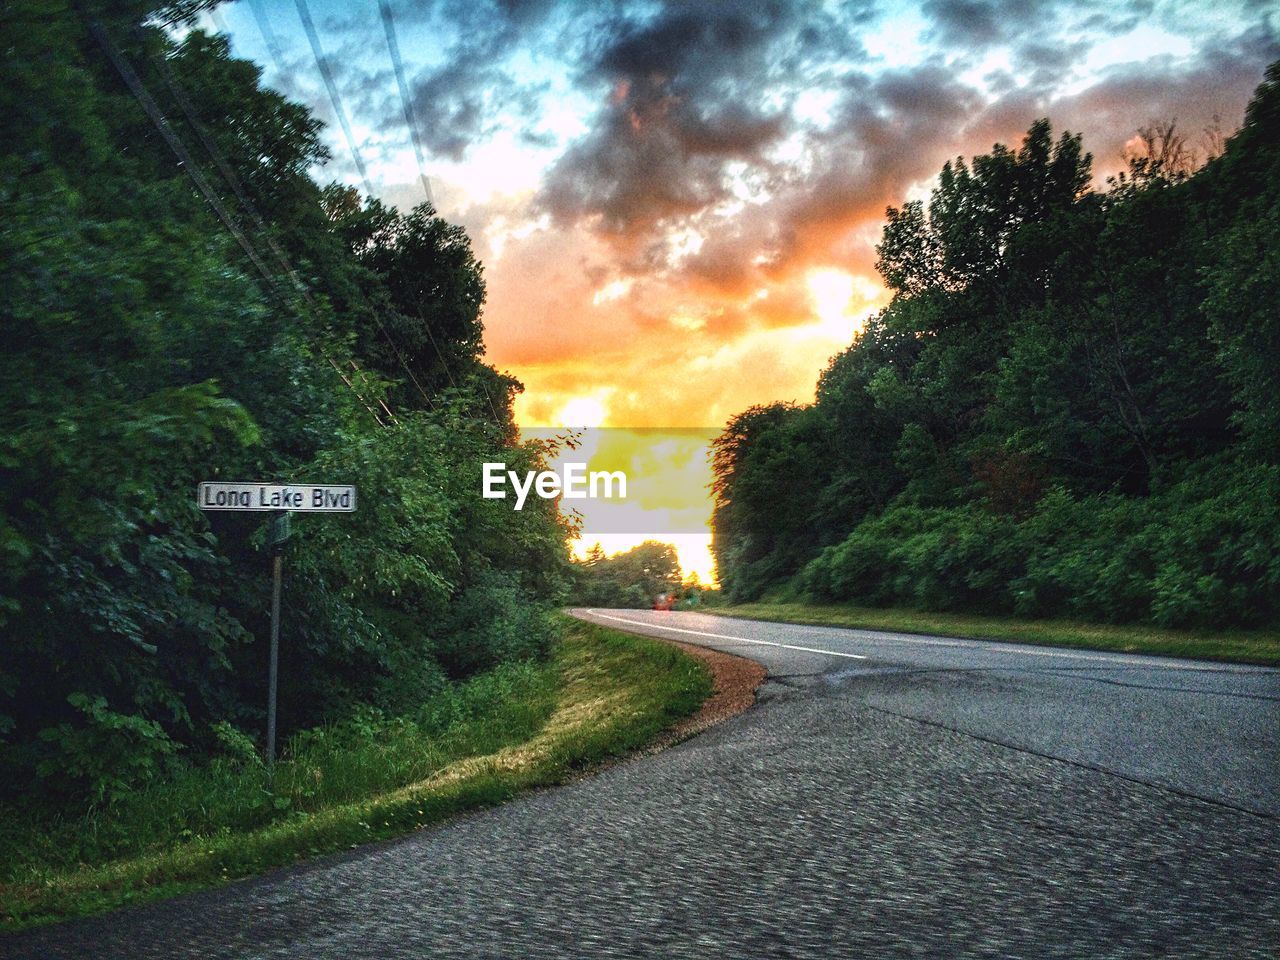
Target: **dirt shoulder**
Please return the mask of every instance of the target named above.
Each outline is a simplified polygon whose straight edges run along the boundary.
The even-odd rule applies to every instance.
[[[756,702],[756,691],[768,675],[763,666],[750,659],[683,642],[661,639],[704,663],[712,673],[714,686],[713,691],[699,710],[664,733],[650,749],[659,750],[689,738],[724,720],[743,712]]]

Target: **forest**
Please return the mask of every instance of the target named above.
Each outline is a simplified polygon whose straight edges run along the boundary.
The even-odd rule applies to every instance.
[[[544,655],[554,635],[548,616],[569,573],[565,527],[549,501],[519,511],[475,496],[483,460],[539,469],[544,449],[517,443],[511,400],[521,385],[483,362],[484,276],[463,230],[441,220],[427,202],[404,214],[346,186],[317,184],[311,174],[327,157],[315,116],[262,85],[259,67],[231,56],[225,39],[188,29],[201,3],[20,1],[6,5],[0,107],[0,296],[5,345],[0,359],[0,739],[0,802],[16,807],[37,796],[45,813],[109,804],[214,755],[259,750],[266,700],[269,563],[263,514],[201,513],[196,484],[214,480],[355,484],[361,504],[354,514],[299,515],[286,548],[280,703],[281,735],[355,715],[397,716],[489,667]]]
[[[714,552],[723,589],[732,601],[772,598],[1198,628],[1271,626],[1280,614],[1280,64],[1270,66],[1236,134],[1201,151],[1168,121],[1145,129],[1125,171],[1097,190],[1082,138],[1036,120],[1020,144],[943,166],[928,203],[911,202],[889,209],[876,264],[893,299],[821,374],[813,404],[756,406],[734,417],[714,445]]]

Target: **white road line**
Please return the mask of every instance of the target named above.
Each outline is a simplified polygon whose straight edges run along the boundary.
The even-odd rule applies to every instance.
[[[917,637],[905,638],[899,635],[889,634],[857,628],[840,628],[823,625],[815,625],[825,629],[837,629],[855,630],[859,633],[864,635],[865,639],[873,641],[896,642],[907,642],[920,645],[951,647],[972,648],[981,646],[981,644],[963,641],[932,639]],[[801,626],[810,626],[803,624],[794,624]],[[773,621],[760,621],[764,622],[775,622]]]
[[[993,654],[1014,654],[1041,657],[1060,658],[1107,663],[1131,664],[1148,668],[1191,671],[1218,672],[1230,664],[1175,662],[1156,654],[1139,657],[1118,653],[1102,652],[1094,653],[1055,649],[1017,647],[1006,641],[976,640],[959,642],[938,640],[869,631],[858,628],[829,628],[834,629],[845,629],[865,634],[868,641],[920,645],[953,646]],[[1154,658],[1160,663],[1151,663]]]
[[[762,645],[798,651],[852,659],[868,659],[865,655],[846,653],[781,643],[666,626],[647,621],[642,621],[605,614],[593,609],[587,609],[589,614],[608,620],[647,627],[660,630],[758,645]]]
[[[1197,672],[1222,672],[1226,670],[1241,673],[1266,672],[1268,668],[1250,668],[1246,665],[1235,664],[1228,662],[1217,663],[1207,662],[1180,661],[1158,654],[1132,656],[1120,653],[1105,653],[1094,654],[1065,651],[1012,647],[1005,649],[1001,641],[985,641],[982,649],[998,652],[1006,652],[1032,656],[1065,658],[1110,663],[1130,664],[1150,669]]]
[[[1010,647],[1006,649],[995,646],[994,642],[983,649],[1033,656],[1066,658],[1113,663],[1128,663],[1152,667],[1150,660],[1129,657],[1122,654],[1096,655],[1064,651]],[[1167,668],[1176,669],[1200,669],[1194,665],[1168,664]],[[1158,668],[1166,668],[1162,663]]]
[[[1071,659],[1109,663],[1127,663],[1155,669],[1214,672],[1231,665],[1170,661],[1157,655],[1152,657],[1136,657],[1118,653],[1093,653],[1011,646],[999,641],[948,641],[886,634],[876,631],[867,639],[873,642],[884,642],[917,645],[958,646],[981,652]],[[847,653],[815,648],[660,625],[649,621],[642,621],[609,615],[594,609],[587,609],[589,614],[614,621],[680,633],[852,659],[869,659],[866,655]],[[1264,668],[1259,668],[1257,672],[1269,672]],[[1152,659],[1159,659],[1160,663],[1152,663]],[[856,631],[868,634],[872,631]]]

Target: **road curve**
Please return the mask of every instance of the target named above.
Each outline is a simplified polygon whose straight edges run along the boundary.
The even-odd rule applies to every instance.
[[[704,645],[761,661],[775,683],[841,685],[869,707],[1178,792],[1255,813],[1280,815],[1280,670],[1264,667],[878,631],[772,623],[692,613],[640,610],[576,610],[574,615],[611,627]]]
[[[884,633],[761,623],[694,614],[606,610],[574,613],[608,626],[705,645],[755,658],[771,671],[757,707],[677,747],[434,829],[218,890],[0,940],[3,957],[419,958],[424,957],[1084,957],[1275,958],[1280,935],[1280,822],[1277,818],[1275,734],[1280,726],[1280,671]]]

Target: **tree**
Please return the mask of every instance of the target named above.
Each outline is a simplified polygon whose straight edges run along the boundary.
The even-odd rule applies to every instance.
[[[732,419],[715,445],[713,542],[724,590],[735,599],[755,598],[771,587],[830,600],[1192,625],[1274,621],[1280,517],[1271,497],[1280,477],[1280,325],[1275,308],[1280,288],[1280,63],[1270,68],[1238,134],[1201,170],[1173,122],[1144,128],[1130,174],[1105,194],[1089,193],[1089,158],[1076,135],[1053,137],[1047,120],[1035,121],[1016,151],[998,144],[989,154],[945,165],[929,202],[890,207],[877,265],[894,295],[889,305],[822,375],[814,405],[754,407]]]
[[[0,68],[0,327],[0,400],[7,417],[0,455],[0,800],[33,790],[73,807],[206,757],[213,723],[257,724],[264,701],[267,589],[261,520],[257,516],[202,514],[191,496],[198,481],[219,478],[324,479],[378,491],[349,518],[308,517],[296,526],[286,616],[290,626],[282,716],[286,730],[338,718],[363,703],[398,710],[452,676],[545,651],[550,635],[543,614],[560,596],[567,568],[566,527],[542,501],[518,513],[478,497],[480,464],[491,459],[540,470],[544,451],[515,441],[508,406],[517,384],[480,363],[483,278],[464,233],[424,208],[405,216],[341,189],[322,190],[306,173],[322,155],[318,122],[303,108],[260,86],[259,69],[231,57],[224,41],[192,30],[176,42],[161,23],[201,5],[87,4],[18,0],[0,24],[7,56]],[[189,153],[181,166],[86,24],[86,9],[158,104]],[[379,344],[376,318],[399,323],[411,370]],[[192,182],[198,172],[217,194],[236,236]],[[430,401],[416,391],[410,373],[427,378]]]
[[[587,559],[576,565],[578,574],[577,599],[582,603],[592,606],[632,608],[649,607],[659,595],[677,593],[681,588],[680,566],[674,545],[655,541],[648,541],[608,558],[598,544],[593,547]]]

